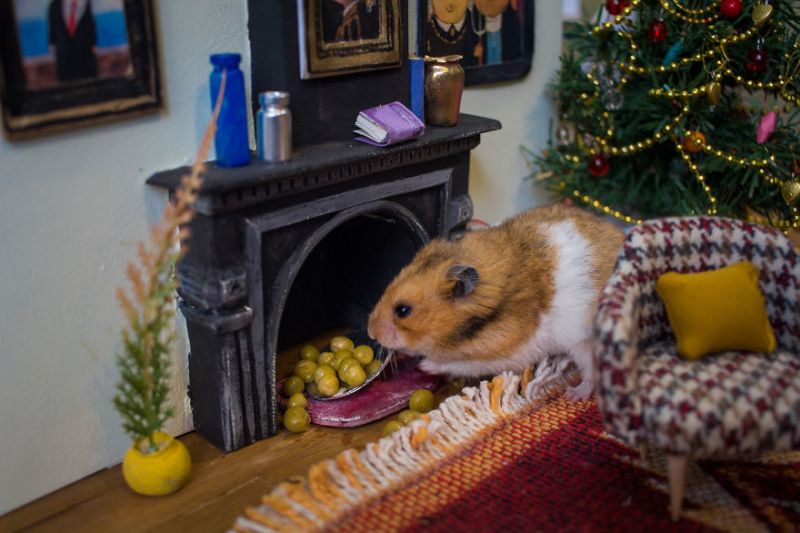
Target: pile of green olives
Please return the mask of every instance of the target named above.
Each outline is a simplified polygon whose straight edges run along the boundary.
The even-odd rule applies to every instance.
[[[374,350],[368,345],[355,346],[352,340],[344,336],[337,336],[330,340],[330,350],[321,352],[313,345],[303,345],[299,352],[300,359],[295,365],[293,375],[286,380],[283,387],[283,394],[287,396],[304,390],[311,394],[330,397],[344,389],[358,386],[364,383],[367,377],[379,371],[381,362],[374,358]]]
[[[434,396],[431,391],[424,389],[420,389],[413,392],[409,400],[409,408],[401,412],[397,415],[396,419],[388,421],[383,427],[382,434],[384,436],[390,435],[405,425],[418,418],[420,414],[429,412],[433,408],[434,402]]]
[[[329,351],[320,352],[314,345],[305,345],[300,348],[298,361],[295,365],[293,374],[284,381],[281,393],[289,399],[289,406],[284,414],[284,426],[292,432],[299,432],[308,430],[307,401],[303,392],[313,395],[331,397],[343,390],[361,385],[371,376],[380,370],[381,362],[375,358],[373,349],[367,345],[356,346],[350,338],[343,336],[337,336],[331,339]],[[288,414],[292,409],[291,428]],[[306,414],[306,418],[301,417],[302,413],[296,409],[300,409]],[[306,404],[300,403],[300,396]]]

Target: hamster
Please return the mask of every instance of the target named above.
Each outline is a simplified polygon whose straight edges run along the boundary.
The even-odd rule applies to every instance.
[[[588,398],[594,390],[595,373],[592,358],[592,324],[599,296],[612,271],[624,238],[624,232],[613,224],[578,208],[553,205],[527,210],[492,228],[468,233],[459,241],[434,240],[424,247],[388,286],[368,318],[368,335],[383,346],[410,355],[424,356],[420,366],[427,372],[467,377],[477,377],[509,370],[520,371],[535,364],[551,354],[568,353],[583,377],[580,384],[567,390],[566,396],[575,401]]]

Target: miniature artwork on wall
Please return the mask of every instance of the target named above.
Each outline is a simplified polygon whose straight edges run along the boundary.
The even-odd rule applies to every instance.
[[[300,51],[300,71],[302,79],[306,79],[399,66],[401,61],[401,14],[399,8],[399,0],[297,0],[298,12],[298,31]]]
[[[0,0],[0,96],[2,100],[4,131],[11,140],[52,131],[101,122],[158,109],[161,103],[151,0]]]
[[[473,85],[521,78],[530,71],[533,51],[533,31],[534,15],[533,0],[420,0],[418,14],[419,55],[439,57],[451,55],[463,55],[462,64],[465,70],[465,85]]]

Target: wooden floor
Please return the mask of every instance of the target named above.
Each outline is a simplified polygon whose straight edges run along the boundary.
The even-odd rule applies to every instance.
[[[146,497],[135,494],[125,485],[119,465],[97,473],[0,517],[0,533],[18,531],[79,532],[118,532],[159,531],[202,533],[225,531],[246,506],[257,505],[261,497],[286,478],[305,474],[310,466],[350,447],[361,448],[380,437],[385,419],[356,428],[329,428],[313,425],[306,433],[292,434],[283,429],[274,437],[263,440],[226,455],[194,431],[180,438],[189,448],[193,464],[191,476],[186,485],[175,494],[163,497]],[[289,375],[298,357],[298,347],[294,346],[277,355],[277,376]],[[436,393],[436,403],[460,390],[463,383],[445,382]],[[335,330],[308,341],[322,348],[333,335],[344,334],[346,330]]]
[[[235,452],[225,455],[197,433],[190,433],[180,438],[189,448],[193,463],[191,477],[185,486],[175,494],[163,497],[145,497],[133,493],[124,482],[119,465],[97,473],[0,517],[0,533],[17,531],[92,532],[128,532],[147,531],[194,532],[218,532],[226,530],[246,506],[257,505],[261,497],[280,482],[291,476],[304,475],[310,466],[350,447],[363,448],[367,443],[379,439],[385,419],[357,428],[329,428],[313,425],[306,433],[292,434],[282,428],[278,435],[255,443]],[[289,375],[298,358],[298,347],[292,347],[277,355],[277,376]],[[456,383],[445,383],[436,393],[437,402],[461,389]],[[343,334],[345,329],[327,333],[309,341],[320,348],[326,344],[332,335]]]
[[[97,473],[1,517],[0,531],[106,532],[119,531],[221,532],[227,529],[246,506],[258,504],[260,497],[285,478],[295,475],[303,475],[311,465],[349,447],[363,447],[366,443],[379,438],[384,421],[352,429],[312,426],[308,432],[295,435],[282,430],[277,436],[260,441],[236,452],[225,455],[196,433],[188,434],[180,438],[189,448],[193,461],[193,470],[187,485],[173,495],[158,498],[140,496],[130,491],[123,479],[119,466]]]

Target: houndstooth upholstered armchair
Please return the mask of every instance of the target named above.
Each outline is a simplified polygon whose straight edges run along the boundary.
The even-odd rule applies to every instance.
[[[598,340],[594,358],[598,372],[598,402],[606,429],[646,453],[647,445],[664,450],[667,458],[672,519],[677,519],[680,513],[688,459],[751,457],[766,451],[800,450],[800,254],[780,231],[739,221],[712,217],[685,217],[649,221],[633,229],[626,239],[614,271],[600,299],[595,328]],[[748,259],[760,269],[760,285],[766,299],[768,315],[779,347],[772,355],[732,351],[711,355],[694,362],[680,359],[664,307],[654,288],[658,276],[669,271],[692,272],[717,268]]]

